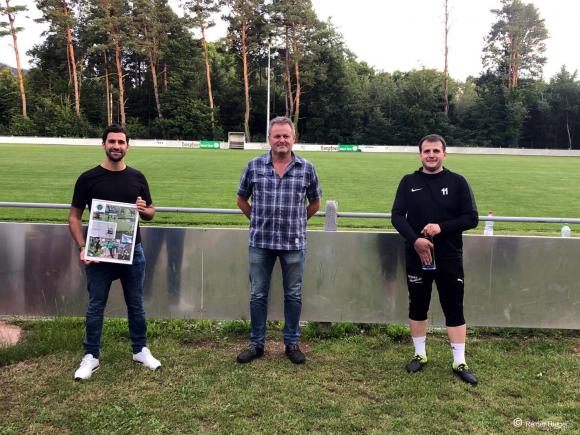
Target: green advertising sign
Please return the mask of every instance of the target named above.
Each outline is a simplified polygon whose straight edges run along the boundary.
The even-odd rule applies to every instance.
[[[200,148],[205,149],[219,149],[220,147],[220,142],[214,141],[201,141],[200,144]]]
[[[358,152],[359,150],[358,146],[356,145],[343,144],[339,144],[338,149],[339,152]]]

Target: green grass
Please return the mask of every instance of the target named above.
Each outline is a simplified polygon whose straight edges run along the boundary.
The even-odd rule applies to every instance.
[[[580,201],[574,200],[580,188],[579,158],[570,157],[450,155],[445,163],[447,167],[464,175],[469,181],[474,191],[480,213],[485,215],[490,208],[499,216],[529,216],[574,217],[580,216]],[[127,159],[128,163],[146,173],[156,206],[169,206],[223,208],[236,208],[235,197],[240,175],[247,161],[262,152],[244,152],[224,150],[204,150],[138,147],[130,149]],[[80,173],[100,163],[103,156],[101,147],[9,145],[0,145],[2,168],[0,172],[0,201],[70,203],[74,182]],[[418,156],[413,154],[317,153],[299,153],[316,164],[325,198],[339,201],[339,211],[378,212],[389,212],[397,186],[402,176],[419,167]],[[163,225],[244,226],[248,223],[243,216],[174,214],[160,213],[152,224]],[[0,221],[25,221],[66,222],[67,211],[0,208]],[[530,232],[538,234],[558,234],[560,225],[549,224],[495,224],[496,232]],[[338,226],[343,229],[390,229],[390,223],[384,220],[340,218]],[[314,218],[310,226],[318,228],[324,224],[322,218]],[[574,225],[572,231],[580,231],[580,226]]]
[[[87,383],[73,382],[72,376],[81,358],[82,319],[59,319],[19,322],[25,329],[25,340],[15,347],[0,349],[0,433],[304,433],[513,433],[513,419],[534,423],[550,422],[564,425],[563,433],[578,432],[580,420],[577,409],[580,382],[578,376],[578,332],[560,331],[475,329],[468,344],[468,361],[480,380],[480,386],[471,387],[456,379],[450,371],[451,356],[446,337],[439,330],[429,334],[428,343],[429,362],[423,372],[409,376],[402,367],[413,352],[407,328],[399,326],[338,324],[327,330],[321,330],[313,323],[304,328],[303,346],[308,360],[305,366],[293,366],[282,354],[280,323],[270,323],[266,357],[244,366],[235,363],[235,354],[246,345],[247,322],[150,321],[150,347],[163,364],[162,371],[150,372],[131,362],[126,320],[108,319],[105,324],[100,368]],[[526,433],[540,433],[524,427]]]

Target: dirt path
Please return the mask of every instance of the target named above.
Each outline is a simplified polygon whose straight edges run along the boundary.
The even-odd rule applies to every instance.
[[[7,322],[0,321],[0,346],[6,346],[15,345],[19,340],[21,336],[21,329],[16,326],[5,323]]]

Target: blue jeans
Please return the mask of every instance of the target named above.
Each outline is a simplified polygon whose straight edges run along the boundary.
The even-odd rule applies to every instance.
[[[91,264],[85,267],[89,297],[89,301],[86,316],[86,335],[83,343],[86,354],[92,354],[94,358],[99,358],[100,344],[103,325],[104,313],[111,285],[114,280],[120,279],[127,308],[129,331],[132,344],[133,353],[138,353],[146,344],[146,335],[147,329],[143,298],[143,287],[146,262],[141,244],[136,244],[132,265],[105,263]]]
[[[277,258],[279,257],[283,276],[284,300],[284,311],[285,323],[283,331],[284,343],[288,345],[297,343],[300,335],[300,328],[299,323],[302,305],[302,283],[305,254],[304,250],[283,251],[249,247],[249,272],[251,292],[250,304],[251,324],[250,343],[255,346],[263,347],[265,342],[268,296],[270,288],[272,271]]]

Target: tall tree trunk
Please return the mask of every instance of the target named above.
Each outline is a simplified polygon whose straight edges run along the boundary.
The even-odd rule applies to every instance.
[[[150,38],[151,43],[148,49],[150,68],[151,73],[152,77],[152,81],[154,90],[154,96],[159,120],[162,121],[163,117],[161,107],[159,94],[159,90],[157,78],[156,51],[156,46],[157,42],[154,37]],[[149,37],[147,25],[145,25],[143,29],[146,40],[149,40]],[[161,127],[163,131],[163,124],[161,122]]]
[[[289,108],[288,93],[286,79],[284,75],[284,88],[286,91],[284,95],[285,109],[285,116],[288,117],[289,117]]]
[[[109,105],[111,109],[111,120],[110,124],[112,124],[113,123],[114,113],[113,94],[113,93],[114,92],[110,91],[109,98]],[[117,118],[118,120],[118,115]]]
[[[75,100],[75,110],[78,117],[80,117],[80,97],[78,80],[77,71],[76,60],[74,50],[72,34],[72,30],[68,24],[66,26],[66,33],[68,57],[72,71],[73,84],[74,88]],[[67,2],[63,0],[63,7],[65,19],[69,16],[68,7]]]
[[[19,54],[17,42],[17,38],[16,31],[14,25],[14,17],[12,14],[8,14],[9,21],[10,25],[10,30],[12,35],[13,41],[13,46],[15,54],[17,69],[17,74],[19,82],[20,93],[21,97],[22,109],[22,116],[27,119],[27,107],[23,76],[21,67]],[[9,0],[5,0],[6,8],[10,8]]]
[[[448,59],[448,34],[449,30],[448,19],[448,0],[445,0],[444,4],[445,12],[445,26],[444,39],[445,37],[444,46],[444,100],[444,113],[447,115],[449,111],[448,88],[449,82]]]
[[[572,148],[572,141],[570,128],[569,123],[568,103],[568,99],[566,96],[566,127],[568,139],[569,146],[569,150],[573,149]]]
[[[134,77],[134,81],[140,89],[142,85],[141,65],[141,61],[137,61],[133,70]]]
[[[83,66],[84,58],[82,58],[78,60],[78,76],[82,78],[83,76]],[[78,82],[79,100],[80,102],[80,96],[82,93],[82,80],[79,80]]]
[[[293,124],[294,122],[296,140],[298,137],[298,125],[299,121],[300,103],[301,90],[300,81],[300,71],[299,64],[298,60],[295,60],[294,63],[295,74],[296,84],[295,98],[294,113]]]
[[[299,65],[300,51],[297,39],[295,27],[293,25],[291,34],[292,38],[292,45],[294,61],[294,68],[295,80],[296,84],[295,91],[294,114],[293,121],[295,129],[295,134],[296,140],[298,137],[298,130],[300,107],[301,88],[300,79],[300,67]]]
[[[519,69],[520,55],[519,51],[516,51],[514,57],[514,66],[513,85],[513,89],[517,88],[518,84],[519,76]]]
[[[108,65],[106,51],[103,51],[104,58],[105,80],[106,94],[105,98],[107,107],[107,117],[108,125],[111,125],[113,116],[112,113],[112,105],[110,88],[109,79]]]
[[[124,91],[123,74],[121,62],[120,36],[117,30],[115,28],[113,31],[113,39],[115,47],[115,56],[117,72],[118,77],[119,99],[119,106],[120,122],[123,127],[126,123],[125,112],[125,98]]]
[[[164,92],[167,92],[168,90],[168,67],[166,62],[164,62],[163,67],[163,88]]]
[[[518,84],[519,68],[519,53],[518,42],[516,36],[510,33],[509,38],[509,49],[508,72],[508,88],[513,89],[517,88]]]
[[[70,94],[70,88],[72,85],[72,75],[70,58],[70,54],[68,50],[68,45],[66,50],[65,50],[67,62],[68,82],[68,90],[67,90]]]
[[[286,27],[286,51],[285,55],[286,67],[286,76],[287,98],[287,117],[292,117],[294,113],[294,97],[292,89],[292,84],[290,70],[290,47],[289,40],[288,27]]]
[[[250,107],[249,84],[248,74],[247,55],[246,37],[247,27],[247,23],[245,19],[243,20],[241,29],[242,51],[243,72],[244,80],[245,103],[244,126],[246,141],[249,142],[251,138],[250,135],[249,125]]]
[[[202,44],[204,52],[205,59],[206,73],[206,78],[208,90],[208,96],[211,113],[212,133],[215,129],[214,106],[214,102],[212,92],[211,74],[210,73],[209,57],[206,38],[205,37],[205,26],[203,20],[200,15],[200,25],[202,36]],[[199,0],[197,3],[199,8]]]
[[[151,72],[154,91],[155,102],[159,120],[161,121],[163,118],[160,101],[158,83],[157,78],[157,74],[156,65],[153,59],[153,56],[150,52],[149,58],[150,62],[150,66]]]

